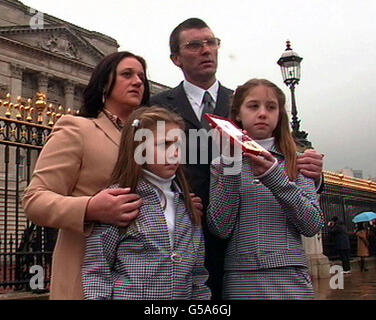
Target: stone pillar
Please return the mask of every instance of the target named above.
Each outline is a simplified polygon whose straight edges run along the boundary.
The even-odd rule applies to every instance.
[[[309,238],[302,236],[303,244],[308,260],[310,273],[313,279],[330,278],[329,268],[330,270],[330,263],[328,258],[323,253],[321,232],[313,237]]]
[[[41,92],[47,95],[48,91],[48,86],[49,78],[51,77],[48,73],[42,72],[41,71],[38,75],[38,92]],[[48,96],[47,97],[48,99]]]
[[[70,80],[66,80],[64,83],[65,102],[65,107],[66,109],[70,108],[73,109],[74,105],[74,98],[75,84],[74,82]]]
[[[5,98],[6,95],[9,91],[9,89],[7,85],[3,84],[0,83],[0,96],[1,98]]]
[[[22,79],[23,71],[25,68],[18,64],[15,64],[11,63],[10,66],[11,75],[10,82],[10,91],[12,102],[16,102],[18,96],[22,96]]]

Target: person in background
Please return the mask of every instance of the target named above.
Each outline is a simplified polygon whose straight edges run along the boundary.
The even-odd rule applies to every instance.
[[[369,237],[370,251],[370,255],[375,256],[376,256],[376,220],[373,220],[369,222]]]
[[[343,271],[346,274],[351,273],[350,260],[350,243],[349,236],[343,221],[334,215],[328,223],[328,229],[329,233],[334,239],[335,244],[335,248],[339,256],[342,263]]]
[[[364,223],[360,222],[362,223],[357,223],[356,227],[356,231],[355,233],[357,237],[357,256],[360,257],[360,272],[364,272],[369,270],[366,268],[365,259],[365,258],[370,256],[369,247],[369,230],[365,227]]]

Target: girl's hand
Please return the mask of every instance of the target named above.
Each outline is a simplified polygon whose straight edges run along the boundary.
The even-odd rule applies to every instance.
[[[256,176],[262,175],[263,174],[272,167],[276,160],[276,159],[270,152],[266,151],[262,151],[262,153],[259,157],[251,153],[246,153],[245,151],[244,156],[245,156],[250,159],[253,174]]]
[[[138,195],[130,192],[130,188],[123,189],[119,188],[117,189],[105,189],[98,193],[90,199],[87,208],[85,218],[86,221],[95,221],[107,224],[116,225],[120,227],[125,227],[136,218],[137,218],[142,201]]]
[[[203,215],[203,211],[202,213],[203,207],[203,206],[201,198],[197,196],[193,193],[190,193],[190,194],[194,209],[198,212],[199,216],[202,217]]]

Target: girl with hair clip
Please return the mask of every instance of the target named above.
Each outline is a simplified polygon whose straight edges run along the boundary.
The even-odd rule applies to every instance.
[[[212,163],[211,172],[211,195],[207,218],[210,230],[220,238],[229,239],[225,260],[224,290],[223,295],[224,299],[312,299],[314,294],[302,241],[301,236],[311,237],[319,232],[323,224],[321,213],[315,189],[314,181],[296,171],[296,147],[289,127],[287,113],[285,107],[285,96],[279,88],[268,80],[252,79],[236,89],[232,102],[231,117],[248,135],[267,150],[259,156],[245,152],[242,157],[234,160],[242,169],[232,173],[227,158],[223,153],[220,158]]]
[[[184,122],[179,116],[162,108],[152,107],[136,109],[129,117],[122,132],[119,155],[112,176],[110,188],[124,188],[139,195],[142,201],[138,217],[126,228],[100,223],[96,224],[92,233],[87,239],[82,274],[83,289],[85,299],[150,299],[210,299],[210,292],[206,284],[208,274],[204,266],[204,246],[200,212],[194,208],[187,183],[179,163],[181,138],[182,140]],[[138,139],[140,132],[146,139]],[[141,162],[146,158],[146,163]]]

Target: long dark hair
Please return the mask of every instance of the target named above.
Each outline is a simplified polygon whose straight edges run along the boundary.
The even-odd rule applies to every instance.
[[[280,152],[284,155],[286,162],[286,170],[290,180],[295,180],[297,176],[296,159],[296,145],[292,136],[287,113],[285,106],[286,98],[282,90],[273,83],[265,79],[251,79],[244,84],[238,87],[235,92],[233,97],[231,109],[231,118],[236,124],[242,128],[242,123],[236,120],[236,116],[239,114],[241,106],[249,91],[258,86],[264,86],[273,89],[278,101],[279,117],[277,125],[272,134],[275,139],[275,143],[278,150]]]
[[[114,168],[109,185],[114,184],[119,184],[119,187],[130,187],[131,192],[135,192],[139,180],[141,175],[142,166],[135,161],[134,156],[135,151],[142,141],[135,141],[135,134],[137,130],[144,129],[155,130],[158,121],[163,121],[167,124],[170,123],[175,124],[182,130],[184,130],[184,121],[180,116],[166,109],[152,106],[153,107],[145,107],[137,108],[128,118],[122,131],[120,146],[117,162]],[[194,224],[199,225],[201,220],[200,216],[194,208],[190,195],[190,189],[184,174],[181,164],[177,169],[176,174],[177,180],[183,192],[186,206],[189,212],[191,212],[191,219]],[[133,127],[132,124],[136,118],[139,122],[137,128]]]
[[[141,105],[148,106],[149,104],[150,93],[149,84],[146,74],[146,63],[143,58],[126,51],[119,52],[115,52],[103,58],[94,69],[89,82],[83,93],[83,104],[78,115],[85,117],[92,117],[96,118],[101,111],[103,110],[104,106],[103,98],[109,97],[115,84],[116,78],[116,69],[119,63],[125,58],[134,58],[140,62],[143,67],[145,75],[144,82],[144,93],[142,98]]]

